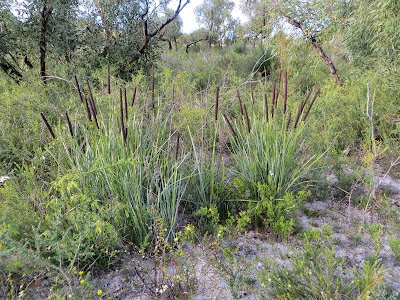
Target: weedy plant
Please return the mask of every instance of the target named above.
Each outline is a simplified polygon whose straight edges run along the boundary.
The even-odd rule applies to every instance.
[[[395,237],[396,236],[392,236],[388,237],[388,242],[391,249],[394,255],[396,260],[400,260],[400,239]]]
[[[155,217],[153,226],[154,230],[154,234],[151,243],[151,250],[146,253],[142,252],[142,257],[138,259],[134,258],[136,266],[135,271],[145,287],[148,293],[155,299],[188,299],[194,293],[197,283],[196,273],[193,269],[193,264],[197,263],[197,258],[190,255],[183,250],[182,243],[191,239],[191,234],[194,229],[190,225],[182,232],[178,232],[172,243],[166,243],[166,232],[162,218],[155,213]]]
[[[355,265],[352,269],[345,258],[336,254],[332,239],[332,231],[325,226],[321,232],[319,229],[309,229],[304,235],[304,240],[303,249],[295,251],[289,256],[290,267],[286,268],[278,265],[276,262],[264,261],[264,268],[258,275],[262,289],[271,296],[280,299],[366,299],[373,292],[377,297],[383,284],[383,277],[385,272],[382,265],[377,262],[363,261],[358,269]],[[351,274],[349,277],[343,274]]]
[[[216,232],[216,237],[211,239],[207,244],[208,245],[206,249],[208,259],[212,265],[217,271],[220,276],[226,281],[228,285],[233,298],[238,299],[245,295],[254,289],[255,280],[251,273],[254,263],[253,261],[245,257],[244,253],[243,253],[246,246],[246,236],[244,237],[243,244],[238,245],[238,239],[242,228],[233,226],[233,222],[226,226],[220,226]]]

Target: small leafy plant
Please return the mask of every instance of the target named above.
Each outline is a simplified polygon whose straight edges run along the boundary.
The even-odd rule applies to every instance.
[[[377,262],[363,261],[358,269],[355,265],[352,269],[345,258],[336,254],[332,238],[332,231],[326,227],[321,230],[317,229],[310,229],[304,233],[303,245],[303,249],[295,251],[289,255],[290,267],[286,268],[278,265],[274,262],[264,261],[264,268],[258,275],[261,285],[265,292],[278,299],[365,299],[372,291],[376,292],[382,286],[384,271],[382,266]],[[351,273],[350,277],[342,275]]]
[[[395,236],[392,236],[388,237],[388,242],[391,249],[394,255],[396,260],[400,260],[400,238],[396,238]]]

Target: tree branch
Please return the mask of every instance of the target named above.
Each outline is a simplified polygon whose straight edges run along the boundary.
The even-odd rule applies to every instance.
[[[293,18],[285,14],[281,11],[280,10],[280,15],[285,19],[292,25],[297,28],[301,30],[304,36],[309,40],[312,45],[317,51],[320,56],[325,62],[328,66],[330,68],[331,74],[335,82],[338,86],[341,86],[340,80],[338,74],[337,75],[337,70],[331,58],[326,54],[322,48],[321,44],[317,42],[316,38],[308,31],[304,25]]]
[[[101,32],[101,33],[107,40],[114,36],[113,35],[108,25],[107,21],[100,5],[97,1],[94,1],[95,6],[102,21],[104,28],[106,32],[105,34]]]
[[[188,53],[190,47],[201,41],[206,41],[210,38],[206,37],[208,38],[202,38],[191,42],[187,44],[186,45],[186,53]]]
[[[149,4],[148,0],[146,0],[146,8],[143,14],[141,15],[143,31],[145,37],[139,49],[139,53],[143,53],[145,49],[148,45],[151,39],[152,38],[156,36],[161,30],[175,19],[188,3],[190,3],[190,0],[185,0],[185,1],[182,5],[182,0],[179,0],[178,6],[177,7],[172,16],[168,18],[153,31],[149,33],[148,26],[148,21],[147,17],[149,12]]]

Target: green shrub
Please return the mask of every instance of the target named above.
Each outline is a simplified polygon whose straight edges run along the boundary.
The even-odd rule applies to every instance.
[[[293,193],[287,192],[285,193],[282,198],[275,198],[269,194],[271,186],[258,184],[258,189],[260,197],[259,201],[250,202],[246,211],[241,214],[242,219],[246,214],[255,225],[261,224],[273,234],[282,238],[287,238],[293,233],[296,225],[295,218],[296,213],[299,211],[300,205],[310,193],[299,192],[296,198]]]
[[[116,260],[119,243],[119,238],[118,233],[112,224],[112,216],[119,207],[114,207],[110,204],[105,204],[85,193],[78,183],[79,177],[71,172],[53,183],[50,192],[50,199],[46,205],[46,211],[43,222],[35,229],[35,249],[44,258],[57,265],[69,264],[70,270],[74,266],[78,266],[79,269],[85,269],[94,264],[103,268],[107,268]]]
[[[241,43],[235,43],[232,47],[232,49],[235,53],[242,54],[246,52],[246,44],[243,42],[239,42]]]

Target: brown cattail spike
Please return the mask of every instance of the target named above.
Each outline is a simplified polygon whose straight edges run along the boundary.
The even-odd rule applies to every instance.
[[[93,107],[93,114],[96,115],[97,115],[97,111],[93,96],[89,81],[90,80],[86,79],[88,89],[90,98],[91,103],[92,101]]]
[[[97,120],[97,116],[95,112],[94,114],[95,109],[94,102],[90,100],[89,101],[89,102],[91,109],[93,113],[93,118],[95,122],[97,129],[99,129],[98,121]]]
[[[177,160],[179,152],[180,140],[180,132],[177,133],[176,144],[175,159],[176,160]]]
[[[223,116],[230,130],[235,137],[237,135],[231,123],[228,118],[224,113]]]
[[[290,112],[288,117],[286,127],[286,131],[288,131],[291,123],[291,120],[292,112]]]
[[[236,92],[240,107],[242,117],[244,115],[243,106],[240,95],[240,94],[237,86],[236,88]]]
[[[275,88],[276,93],[275,100],[275,107],[277,107],[278,103],[279,96],[280,92],[281,83],[282,79],[282,68],[279,73],[279,75],[276,90]]]
[[[87,113],[88,120],[91,122],[92,121],[92,117],[91,112],[89,105],[89,101],[86,96],[85,94],[85,105]]]
[[[126,126],[124,129],[123,135],[123,139],[124,145],[126,145],[128,132],[128,128]]]
[[[121,132],[124,139],[125,141],[125,134],[124,117],[123,100],[122,97],[122,88],[120,88],[120,118]]]
[[[302,100],[298,108],[298,109],[295,121],[294,128],[295,130],[297,127],[298,123],[300,119],[300,117],[304,109],[305,105],[308,100],[310,95],[310,91],[307,91],[307,93],[306,98]]]
[[[80,88],[78,80],[76,75],[74,75],[74,76],[76,87],[78,91],[79,96],[82,103],[84,102],[82,94]]]
[[[265,92],[264,97],[265,111],[266,121],[268,124],[269,120],[269,116],[268,107],[267,95]]]
[[[302,121],[305,121],[306,120],[309,113],[316,99],[320,92],[320,88],[318,88],[308,108],[306,112],[303,117]]]
[[[249,134],[251,130],[250,126],[250,123],[247,110],[246,105],[244,105],[244,110],[246,122],[247,127],[248,131]]]
[[[137,87],[135,87],[132,98],[131,105],[132,107],[134,105],[137,92]]]
[[[56,139],[56,137],[51,127],[43,113],[40,113],[40,114],[42,118],[45,123],[46,126],[53,138],[54,139]]]
[[[73,137],[73,132],[72,127],[68,113],[66,112],[65,114],[69,130],[71,137]]]
[[[267,77],[267,71],[265,67],[264,66],[263,73],[264,78],[264,82],[265,92],[267,89],[267,84],[268,86],[267,82],[268,84]]]
[[[218,115],[219,99],[219,88],[220,90],[219,86],[217,86],[216,91],[215,106],[215,121],[219,120],[218,119]]]
[[[308,101],[311,94],[311,91],[308,90],[306,96],[306,97],[303,104],[303,110]]]

